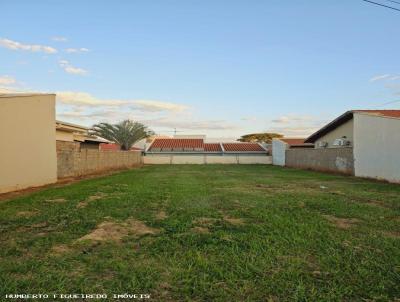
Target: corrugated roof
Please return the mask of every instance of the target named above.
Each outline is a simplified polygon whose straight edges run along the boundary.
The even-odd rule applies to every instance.
[[[223,143],[223,148],[228,152],[266,152],[266,150],[262,148],[259,144],[255,143]]]

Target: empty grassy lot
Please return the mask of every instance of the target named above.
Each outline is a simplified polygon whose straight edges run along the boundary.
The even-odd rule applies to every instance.
[[[0,301],[8,293],[105,293],[109,295],[128,293],[150,293],[153,301],[370,301],[393,301],[400,298],[400,185],[388,184],[353,178],[267,166],[225,166],[217,165],[199,166],[149,166],[101,178],[88,180],[62,187],[48,189],[14,199],[0,202]]]

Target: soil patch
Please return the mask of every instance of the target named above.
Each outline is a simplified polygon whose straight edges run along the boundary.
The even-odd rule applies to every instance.
[[[21,217],[30,217],[38,215],[38,211],[21,211],[17,213],[16,216]]]
[[[107,196],[107,194],[100,192],[94,195],[90,196],[86,199],[85,200],[80,202],[77,204],[77,208],[85,208],[89,203],[94,201],[99,200]]]
[[[355,218],[339,218],[334,216],[328,215],[323,215],[324,218],[333,224],[338,228],[343,229],[348,229],[356,224],[360,222],[360,220]]]
[[[234,218],[227,216],[225,216],[223,217],[224,221],[225,221],[231,224],[236,225],[242,225],[244,224],[244,220],[240,218]]]
[[[155,217],[156,217],[157,220],[163,220],[167,218],[168,216],[165,211],[161,211],[157,213]]]
[[[204,227],[201,227],[197,226],[195,227],[194,227],[190,230],[193,232],[197,233],[206,234],[210,233],[210,230],[208,228]]]
[[[157,229],[148,227],[142,222],[138,220],[133,219],[129,219],[123,222],[116,222],[108,221],[100,223],[92,232],[78,239],[78,241],[88,240],[95,241],[121,241],[122,238],[126,236],[131,235],[138,237],[149,234],[155,234],[160,231]]]
[[[211,226],[219,219],[214,218],[202,217],[198,218],[197,218],[194,220],[193,221],[194,224],[204,226]]]
[[[383,232],[383,235],[386,237],[397,239],[399,239],[400,237],[400,232]]]
[[[72,250],[66,245],[55,245],[57,246],[53,246],[51,250],[51,253],[57,255],[64,254]]]
[[[65,203],[66,201],[66,199],[62,198],[57,198],[55,199],[51,199],[45,200],[46,202],[51,203]]]

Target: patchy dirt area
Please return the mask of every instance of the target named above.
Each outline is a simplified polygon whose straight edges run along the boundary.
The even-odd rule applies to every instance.
[[[165,211],[161,211],[159,212],[155,215],[155,218],[158,220],[163,220],[167,218],[168,216]]]
[[[224,216],[223,219],[225,221],[233,225],[241,225],[245,224],[244,220],[240,218],[233,218],[228,216]]]
[[[49,199],[45,200],[46,202],[51,203],[65,203],[67,200],[64,198],[58,198],[54,199]]]
[[[203,227],[198,226],[194,227],[190,230],[193,232],[197,233],[206,234],[210,233],[210,230],[208,228],[204,227]]]
[[[53,246],[51,250],[51,253],[57,255],[64,254],[72,250],[71,249],[71,248],[66,245],[55,245],[57,246]]]
[[[19,211],[21,212],[17,212],[16,215],[18,217],[31,217],[35,216],[39,214],[39,211]]]
[[[193,224],[203,226],[211,226],[219,219],[214,218],[202,217],[198,218],[197,217],[194,221],[193,219]]]
[[[159,229],[151,228],[146,225],[140,221],[131,218],[123,222],[119,222],[107,221],[101,223],[90,233],[78,239],[78,241],[90,240],[91,241],[121,241],[122,238],[126,236],[131,235],[138,237],[149,234],[157,234],[159,231]]]
[[[99,200],[107,196],[108,195],[102,192],[99,192],[94,195],[90,196],[86,199],[78,203],[76,207],[79,208],[85,208],[89,203],[94,201]]]
[[[338,228],[343,229],[348,229],[360,222],[360,220],[355,218],[340,218],[330,215],[323,215],[324,218],[333,224]]]
[[[400,232],[383,232],[383,235],[386,237],[397,239],[399,239],[400,237]]]

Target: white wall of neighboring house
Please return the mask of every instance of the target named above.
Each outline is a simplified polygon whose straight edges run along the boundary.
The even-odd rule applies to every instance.
[[[315,142],[315,148],[319,148],[319,142],[324,142],[328,143],[327,147],[330,148],[334,148],[337,146],[333,146],[333,142],[337,139],[339,139],[343,137],[344,136],[350,141],[350,145],[353,146],[354,128],[354,119],[351,119],[328,133],[321,137],[316,141]]]
[[[55,126],[55,95],[37,94],[30,95],[20,94],[14,95],[4,95],[0,96],[0,142],[1,146],[0,151],[0,193],[3,193],[29,187],[53,183],[57,181],[56,135]]]
[[[288,144],[278,139],[274,138],[272,141],[272,157],[273,165],[285,166],[285,154],[287,147],[288,149]]]
[[[272,160],[271,156],[261,155],[242,154],[238,155],[227,155],[223,156],[219,155],[197,154],[198,155],[172,154],[147,154],[143,159],[144,164],[271,164]]]
[[[393,182],[400,182],[400,119],[376,116],[359,113],[354,113],[354,158],[355,176],[383,179]]]

